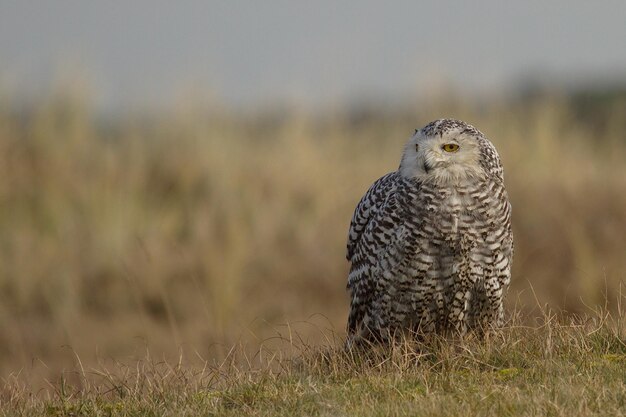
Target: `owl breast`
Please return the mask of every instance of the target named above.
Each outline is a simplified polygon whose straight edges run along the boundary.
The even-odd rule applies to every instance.
[[[398,280],[391,280],[391,293],[397,294],[400,303],[410,307],[390,318],[402,327],[417,328],[421,331],[439,331],[448,327],[450,317],[460,316],[462,321],[470,310],[469,305],[472,296],[482,284],[481,280],[484,276],[484,265],[492,263],[494,247],[489,248],[486,238],[489,234],[489,225],[494,224],[485,217],[490,213],[494,212],[493,201],[485,196],[486,183],[456,187],[423,190],[421,196],[426,200],[415,202],[417,207],[428,207],[424,212],[410,210],[417,226],[412,232],[412,236],[409,241],[415,238],[416,244],[409,244],[412,250],[409,255],[408,275],[414,279],[409,287]],[[465,300],[460,307],[455,307],[455,297]]]
[[[445,234],[450,241],[458,241],[462,233],[467,232],[467,230],[474,222],[471,212],[466,208],[475,206],[471,200],[470,194],[465,191],[461,192],[455,188],[445,192],[440,204],[438,213],[441,224],[441,233]]]

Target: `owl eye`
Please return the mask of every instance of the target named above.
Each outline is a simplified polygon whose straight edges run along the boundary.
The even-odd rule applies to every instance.
[[[444,144],[442,147],[443,150],[447,152],[454,152],[458,151],[459,147],[459,145],[451,143],[447,144]]]

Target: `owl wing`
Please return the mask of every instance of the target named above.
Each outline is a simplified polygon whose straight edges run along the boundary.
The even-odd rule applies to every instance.
[[[367,309],[371,302],[374,289],[373,271],[377,266],[381,243],[378,239],[379,229],[393,227],[384,220],[389,217],[383,212],[395,210],[396,204],[389,204],[397,188],[400,180],[398,172],[393,172],[382,177],[375,182],[364,195],[356,207],[349,229],[347,248],[347,258],[351,263],[347,286],[351,294],[351,305],[348,323],[348,333],[354,333],[362,321]]]
[[[375,181],[358,203],[354,212],[350,225],[348,237],[346,259],[352,263],[358,243],[361,239],[363,232],[370,221],[380,209],[388,197],[391,191],[395,190],[399,176],[398,172],[392,172],[382,177]]]

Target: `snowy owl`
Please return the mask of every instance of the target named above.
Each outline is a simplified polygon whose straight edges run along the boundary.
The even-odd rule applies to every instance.
[[[499,326],[503,323],[503,299],[510,281],[513,250],[513,239],[511,225],[511,208],[503,182],[503,169],[496,148],[482,133],[469,124],[453,119],[439,119],[416,131],[406,144],[398,170],[381,177],[368,190],[357,205],[350,226],[347,247],[347,258],[351,265],[347,285],[352,298],[348,322],[348,343],[366,340],[387,340],[394,334],[408,331],[417,334],[463,334],[470,330],[481,332],[488,327]]]

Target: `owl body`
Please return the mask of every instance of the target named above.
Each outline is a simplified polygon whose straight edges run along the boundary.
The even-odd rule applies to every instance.
[[[462,122],[450,119],[442,119],[431,123],[417,132],[408,142],[398,171],[385,175],[373,184],[358,204],[350,226],[347,257],[351,264],[348,285],[351,295],[351,307],[348,322],[349,341],[364,339],[384,340],[400,331],[412,331],[419,334],[455,332],[461,334],[469,330],[501,325],[503,318],[503,298],[509,283],[513,251],[513,240],[510,223],[511,209],[504,186],[502,168],[495,148],[478,130]]]

